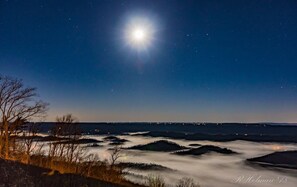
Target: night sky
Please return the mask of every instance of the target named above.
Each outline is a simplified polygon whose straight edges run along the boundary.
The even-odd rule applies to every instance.
[[[47,120],[51,121],[58,115],[71,113],[78,117],[80,121],[183,121],[236,122],[297,122],[297,1],[281,0],[270,1],[248,0],[216,0],[195,1],[177,0],[156,1],[94,0],[48,0],[20,1],[12,0],[0,0],[0,74],[22,78],[27,85],[37,87],[41,99],[50,103],[50,109]],[[140,47],[127,42],[126,32],[131,32],[127,29],[133,20],[142,20],[143,25],[152,27],[148,44]]]

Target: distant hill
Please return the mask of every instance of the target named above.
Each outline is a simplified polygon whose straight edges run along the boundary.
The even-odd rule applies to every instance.
[[[297,150],[293,151],[285,151],[272,153],[264,156],[248,159],[246,160],[249,162],[258,164],[264,166],[268,166],[286,168],[297,169]]]
[[[211,141],[225,142],[230,141],[240,140],[258,142],[273,142],[292,143],[297,143],[296,135],[296,136],[273,135],[269,135],[259,134],[258,135],[254,134],[246,134],[242,135],[238,134],[209,134],[193,133],[173,132],[154,131],[145,133],[136,136],[160,137],[164,137],[174,139],[195,140],[202,141],[206,140]]]
[[[125,139],[124,139],[116,137],[117,136],[106,136],[108,137],[104,137],[103,140],[111,143],[108,144],[111,145],[115,145],[113,146],[120,145],[125,144],[123,143],[130,141]]]
[[[187,148],[182,146],[181,146],[173,142],[165,140],[162,140],[158,141],[143,145],[138,145],[128,148],[129,149],[133,149],[149,151],[155,151],[168,152],[182,150]]]
[[[174,154],[181,155],[190,155],[197,156],[202,155],[208,153],[214,152],[222,154],[235,154],[237,153],[229,149],[225,148],[221,148],[216,146],[210,145],[206,145],[198,148],[194,148],[187,150],[175,152]]]
[[[104,146],[96,143],[92,143],[94,144],[89,144],[84,147],[86,147],[93,148],[98,147],[102,147]]]
[[[78,144],[89,144],[93,143],[93,144],[97,143],[101,143],[102,141],[94,139],[86,138],[81,138],[83,139],[74,140],[70,140],[59,142],[56,143],[61,144],[71,144],[69,143]]]
[[[78,144],[83,144],[96,143],[100,143],[104,141],[88,138],[81,138],[76,140],[68,138],[69,137],[59,137],[48,135],[50,136],[12,136],[18,139],[34,139],[35,141],[46,142],[46,141],[50,142],[54,142],[58,144],[71,144],[69,143]]]
[[[22,139],[35,139],[33,140],[43,142],[48,141],[57,141],[70,140],[69,138],[65,137],[60,137],[48,135],[49,136],[39,136],[35,135],[37,136],[12,136],[13,138]]]
[[[173,171],[172,169],[161,165],[151,163],[147,164],[149,163],[139,163],[125,162],[121,162],[123,163],[119,163],[118,166],[126,168],[136,169],[139,170],[146,170],[163,171]]]
[[[193,143],[191,144],[190,144],[187,146],[196,147],[201,146],[201,144]]]
[[[296,124],[274,123],[152,123],[146,122],[124,123],[126,122],[118,123],[109,123],[100,122],[96,123],[79,123],[80,127],[85,134],[99,134],[103,135],[110,134],[118,135],[119,134],[140,132],[153,131],[167,132],[192,133],[210,134],[241,135],[246,135],[244,134],[253,135],[272,135],[293,136],[297,136],[297,128]],[[40,124],[39,128],[41,132],[48,133],[55,124],[55,123],[45,122]]]

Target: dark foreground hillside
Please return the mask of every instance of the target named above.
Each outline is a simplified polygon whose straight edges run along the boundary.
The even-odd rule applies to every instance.
[[[27,165],[17,162],[0,159],[0,187],[12,187],[10,186],[19,187],[76,187],[80,187],[84,186],[93,187],[118,187],[122,185],[117,185],[102,181],[73,174],[61,174],[57,172],[54,172],[49,169],[47,169],[30,165]]]

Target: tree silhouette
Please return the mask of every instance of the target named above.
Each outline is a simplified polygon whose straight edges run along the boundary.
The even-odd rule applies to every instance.
[[[36,88],[26,87],[21,79],[14,78],[6,76],[0,76],[0,115],[1,119],[0,146],[0,153],[1,157],[9,158],[10,144],[10,134],[16,130],[23,122],[28,121],[36,117],[44,117],[48,107],[48,104],[40,100],[37,100],[38,96],[36,92]]]

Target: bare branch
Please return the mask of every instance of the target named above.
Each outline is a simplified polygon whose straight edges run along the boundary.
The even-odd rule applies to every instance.
[[[8,157],[9,147],[9,140],[12,133],[17,131],[18,127],[22,125],[25,121],[29,121],[32,118],[40,117],[44,117],[48,108],[48,103],[36,99],[37,97],[36,88],[29,87],[25,87],[22,80],[20,79],[0,75],[0,111],[1,111],[0,115],[1,119],[0,120],[0,136],[1,134],[0,143],[0,157],[3,152],[3,147],[5,147],[5,157]],[[4,143],[2,140],[5,140],[5,146]]]

